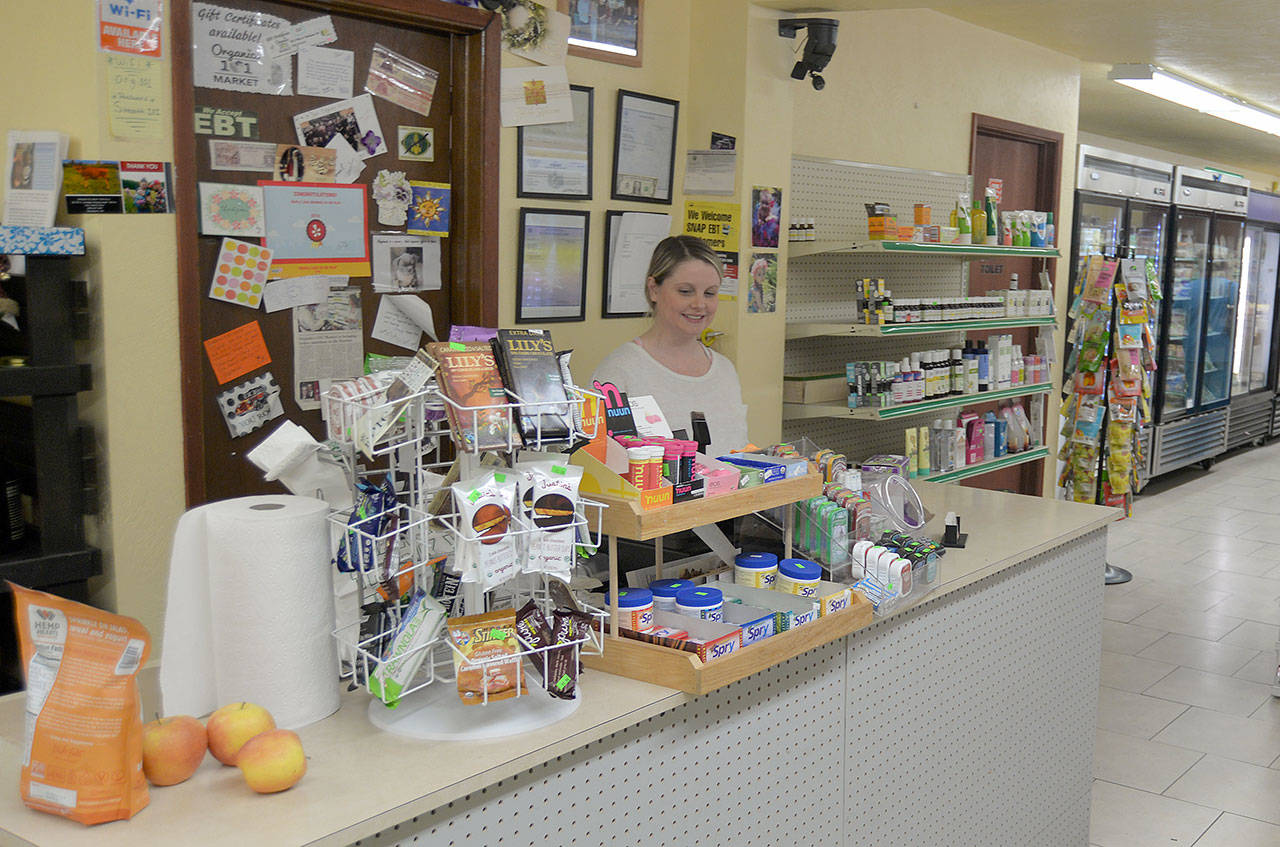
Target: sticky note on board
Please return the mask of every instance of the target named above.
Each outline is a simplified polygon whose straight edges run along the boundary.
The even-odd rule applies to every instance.
[[[272,251],[268,248],[252,243],[230,238],[224,238],[216,261],[209,294],[211,299],[243,306],[257,310],[261,302],[270,264]]]
[[[255,320],[229,331],[204,341],[205,349],[216,378],[221,385],[270,363],[271,359],[262,334],[259,322]]]

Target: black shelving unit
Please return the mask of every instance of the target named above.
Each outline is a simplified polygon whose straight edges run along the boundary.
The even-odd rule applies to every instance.
[[[84,312],[75,281],[70,278],[70,256],[27,256],[25,278],[7,281],[4,286],[22,305],[22,332],[17,340],[27,364],[0,368],[0,455],[20,473],[24,493],[33,497],[39,527],[28,526],[23,547],[0,555],[0,692],[15,690],[22,685],[12,613],[12,598],[2,580],[86,602],[88,579],[101,573],[101,554],[85,542],[84,515],[96,506],[92,438],[79,422],[77,393],[91,388],[90,366],[76,361],[75,342]]]

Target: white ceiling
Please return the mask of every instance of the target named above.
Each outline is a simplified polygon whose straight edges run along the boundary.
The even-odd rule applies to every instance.
[[[1244,169],[1280,174],[1280,138],[1209,117],[1110,82],[1106,77],[1113,63],[1153,63],[1280,113],[1280,0],[983,0],[755,0],[759,5],[792,12],[849,11],[876,9],[926,8],[1079,58],[1082,64],[1079,130],[1114,137]]]

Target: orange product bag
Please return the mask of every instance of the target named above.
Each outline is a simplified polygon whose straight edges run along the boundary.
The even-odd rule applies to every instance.
[[[148,805],[149,794],[142,766],[142,719],[136,674],[149,655],[149,634],[137,620],[8,583],[12,590],[27,694],[24,742],[20,784],[22,800],[28,807],[92,825],[131,817]]]

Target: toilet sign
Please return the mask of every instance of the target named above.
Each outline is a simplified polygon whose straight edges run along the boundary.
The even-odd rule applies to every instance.
[[[129,54],[159,59],[163,57],[161,34],[162,0],[98,0],[98,29],[100,50]]]

